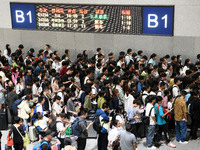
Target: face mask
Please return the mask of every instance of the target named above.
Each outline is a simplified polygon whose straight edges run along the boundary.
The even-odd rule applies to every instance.
[[[181,62],[182,58],[180,58],[180,60]]]

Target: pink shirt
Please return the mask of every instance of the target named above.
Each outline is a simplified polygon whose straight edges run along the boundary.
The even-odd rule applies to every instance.
[[[161,106],[165,108],[169,107],[168,106],[168,96],[164,96],[162,102]]]

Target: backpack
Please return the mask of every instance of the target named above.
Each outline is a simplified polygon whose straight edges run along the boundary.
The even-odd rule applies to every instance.
[[[33,111],[32,120],[34,123],[37,117],[36,113],[37,107],[40,105],[36,105]]]
[[[60,121],[53,121],[51,125],[50,129],[55,132],[55,136],[58,136],[58,133],[57,126],[56,126],[58,122],[62,122]]]
[[[165,117],[166,122],[167,122],[171,120],[171,114],[169,112]],[[168,111],[166,109],[161,106],[158,106],[157,109],[158,113],[159,111],[159,107],[162,107],[162,108],[164,112],[164,114]]]
[[[79,125],[80,120],[81,121],[85,121],[81,118],[77,118],[72,122],[71,126],[72,132],[74,136],[80,136],[81,132],[80,134]]]
[[[14,113],[18,113],[18,106],[22,101],[22,99],[17,99],[13,104],[13,111]]]
[[[100,117],[103,113],[99,114],[98,116],[97,113],[94,119],[93,127],[96,132],[99,133],[101,132],[102,128],[100,121]]]
[[[32,150],[42,150],[41,146],[44,144],[47,144],[48,145],[48,149],[49,149],[49,145],[47,141],[43,141],[34,146]]]

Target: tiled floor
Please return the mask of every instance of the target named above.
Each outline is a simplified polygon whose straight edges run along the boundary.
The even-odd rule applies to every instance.
[[[175,137],[172,137],[172,140],[175,145],[176,145],[176,149],[179,150],[200,150],[200,140],[195,140],[189,141],[189,144],[185,145],[179,144],[180,143],[176,142]],[[97,150],[97,139],[88,139],[87,142],[86,150]],[[146,139],[140,140],[142,139],[138,139],[138,150],[146,150],[145,143],[146,145]],[[7,138],[8,131],[2,131],[3,136],[2,137],[2,150],[4,150],[4,147],[6,143],[6,136]],[[157,149],[160,150],[169,150],[174,148],[170,148],[165,144],[163,145],[162,145]],[[32,150],[33,146],[37,143],[32,143],[28,145],[27,150]],[[197,133],[200,134],[200,132]]]

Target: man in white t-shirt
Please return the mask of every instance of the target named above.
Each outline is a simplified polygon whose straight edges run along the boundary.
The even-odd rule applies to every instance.
[[[149,102],[146,106],[146,111],[145,116],[149,116],[150,118],[150,123],[148,127],[147,135],[146,140],[147,145],[147,149],[156,149],[156,147],[152,145],[153,139],[154,137],[155,127],[157,123],[156,121],[155,114],[154,106],[153,106],[156,101],[156,96],[154,95],[148,97],[148,102]]]
[[[181,83],[180,79],[176,77],[174,80],[174,84],[175,83],[172,88],[172,93],[174,98],[178,96],[180,96],[180,91],[179,86]]]
[[[56,127],[58,135],[57,136],[59,140],[61,143],[60,147],[61,149],[64,148],[64,140],[66,137],[66,132],[65,134],[66,129],[70,126],[69,125],[65,125],[64,121],[66,117],[67,116],[63,113],[59,114],[59,116],[56,121],[57,123],[56,122]]]

